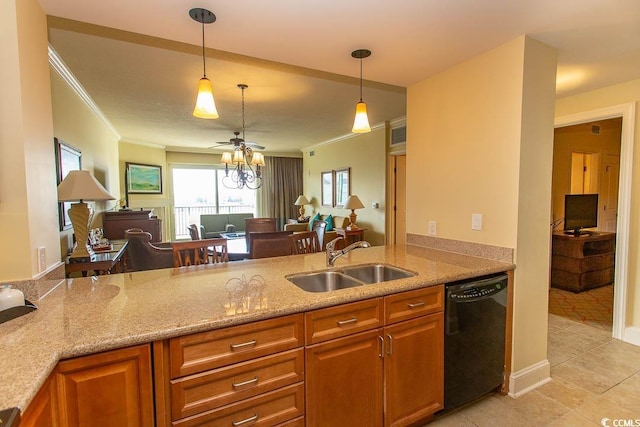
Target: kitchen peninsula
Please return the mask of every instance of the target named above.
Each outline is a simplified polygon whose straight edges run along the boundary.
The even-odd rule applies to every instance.
[[[373,299],[402,292],[422,289],[458,280],[511,270],[512,264],[444,252],[411,245],[399,245],[355,250],[337,260],[336,267],[377,262],[393,265],[416,272],[417,276],[404,279],[322,293],[304,292],[284,278],[289,274],[326,269],[326,261],[323,253],[176,269],[168,269],[86,278],[69,279],[41,285],[52,288],[51,292],[41,291],[42,295],[25,295],[40,307],[36,312],[0,325],[3,342],[0,359],[4,368],[0,372],[0,408],[19,407],[24,411],[60,360],[143,344],[153,344],[155,350],[174,338],[256,322],[304,313],[323,308]]]

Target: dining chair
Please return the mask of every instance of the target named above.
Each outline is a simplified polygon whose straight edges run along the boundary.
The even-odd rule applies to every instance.
[[[275,218],[245,218],[245,237],[247,252],[250,252],[251,244],[251,232],[273,232],[277,231],[277,226]]]
[[[127,249],[125,254],[127,270],[134,271],[150,270],[155,269],[168,268],[172,267],[172,250],[170,242],[151,243],[152,235],[138,228],[131,228],[124,231],[124,236],[128,241]]]
[[[301,232],[295,233],[289,236],[291,243],[291,249],[293,254],[302,254],[313,253],[322,251],[319,241],[318,237],[318,233],[315,231],[309,231],[305,232]]]
[[[173,252],[173,263],[174,267],[181,267],[195,265],[214,263],[228,262],[227,240],[223,238],[208,239],[185,241],[172,242]]]
[[[313,222],[312,226],[312,230],[316,232],[317,233],[320,250],[324,250],[324,240],[325,232],[327,224],[325,221],[321,220],[317,220]]]
[[[272,232],[253,232],[251,238],[251,246],[249,252],[249,258],[253,259],[291,255],[292,253],[291,243],[289,236],[293,233],[290,231],[274,231]]]
[[[195,224],[190,224],[188,227],[188,229],[190,236],[192,240],[200,240],[201,238],[201,236],[197,225]]]

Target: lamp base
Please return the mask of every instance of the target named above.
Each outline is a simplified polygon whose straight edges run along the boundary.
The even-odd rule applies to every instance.
[[[69,262],[89,262],[94,254],[90,247],[87,244],[89,223],[90,224],[93,216],[93,212],[87,204],[81,201],[78,203],[73,203],[68,211],[69,217],[71,221],[76,239],[75,247],[69,257]]]
[[[356,230],[359,228],[356,223],[356,220],[357,216],[355,213],[354,208],[353,210],[352,208],[351,213],[349,216],[350,220],[350,224],[347,226],[347,230],[351,231],[352,230]]]

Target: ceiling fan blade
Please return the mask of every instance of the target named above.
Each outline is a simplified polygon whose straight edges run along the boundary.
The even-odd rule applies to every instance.
[[[249,147],[254,148],[260,150],[264,150],[265,148],[265,147],[258,144],[254,142],[245,142],[244,144]]]

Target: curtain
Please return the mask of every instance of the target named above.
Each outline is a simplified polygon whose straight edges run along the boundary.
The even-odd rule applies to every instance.
[[[257,199],[259,216],[265,217],[276,218],[276,222],[279,230],[283,229],[288,218],[298,218],[298,207],[293,204],[297,198],[303,191],[303,158],[275,157],[265,157],[265,166],[263,170],[263,185],[258,192]]]

